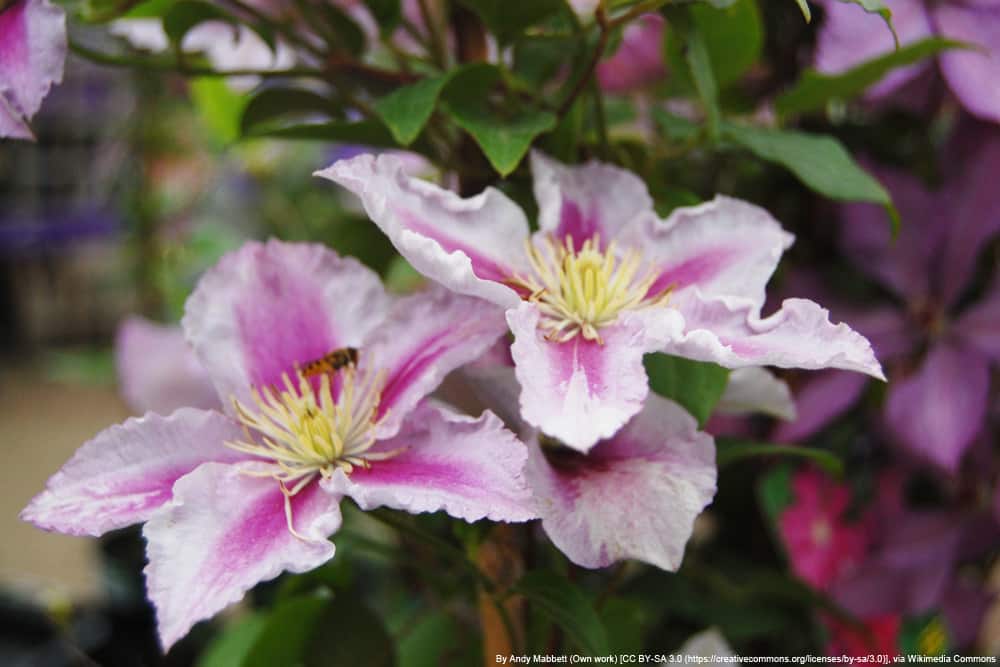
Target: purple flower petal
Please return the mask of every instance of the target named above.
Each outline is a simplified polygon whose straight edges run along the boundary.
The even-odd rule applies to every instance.
[[[811,375],[795,396],[797,418],[793,421],[779,425],[772,434],[771,438],[778,442],[801,442],[816,433],[851,408],[859,399],[868,380],[865,376],[849,372],[830,370]]]
[[[988,356],[996,363],[1000,363],[1000,279],[996,279],[984,300],[972,306],[959,320],[954,326],[957,335],[984,354]]]
[[[239,465],[205,464],[175,484],[173,501],[154,514],[144,527],[149,563],[145,569],[148,596],[156,608],[160,640],[165,651],[186,634],[196,622],[206,619],[239,600],[257,583],[272,579],[284,571],[300,573],[316,568],[334,556],[334,545],[326,538],[340,527],[339,497],[326,492],[317,484],[309,484],[291,499],[292,515],[296,531],[308,539],[297,537],[289,531],[284,508],[284,497],[277,482],[269,478],[250,475]]]
[[[675,210],[666,221],[660,221],[651,216],[641,218],[624,231],[620,239],[624,245],[640,249],[646,262],[657,271],[658,277],[647,293],[653,296],[669,288],[677,292],[696,285],[705,296],[738,296],[748,298],[762,306],[765,299],[765,287],[785,250],[793,243],[794,237],[783,230],[778,222],[764,209],[742,201],[720,195],[705,204]]]
[[[519,301],[517,294],[501,282],[527,270],[525,243],[528,236],[528,224],[522,210],[498,189],[490,188],[475,197],[464,199],[429,182],[407,176],[398,158],[387,155],[380,156],[362,155],[349,160],[342,160],[315,174],[340,184],[360,197],[369,216],[389,238],[402,255],[420,272],[459,293],[476,296],[509,308]]]
[[[45,0],[16,0],[12,5],[0,9],[0,137],[34,139],[27,122],[36,114],[52,85],[61,82],[67,47],[64,11]]]
[[[250,386],[280,385],[283,372],[294,375],[294,364],[304,365],[342,347],[358,347],[383,319],[389,303],[378,276],[352,258],[341,258],[322,245],[273,241],[264,244],[253,242],[226,256],[203,276],[185,307],[184,330],[224,402],[234,396],[250,404]]]
[[[939,257],[948,226],[940,223],[951,216],[951,206],[940,193],[933,193],[915,177],[902,171],[868,165],[891,194],[901,216],[903,223],[897,238],[893,238],[884,210],[878,205],[858,203],[841,206],[841,247],[860,269],[868,273],[904,298],[925,298],[931,293],[931,264]]]
[[[508,322],[515,338],[511,350],[516,366],[516,374],[522,388],[520,402],[523,419],[547,434],[580,451],[587,451],[602,438],[610,437],[639,411],[648,393],[648,382],[642,362],[643,354],[648,351],[639,321],[633,320],[601,329],[604,344],[577,336],[564,343],[547,341],[538,327],[540,312],[535,304],[525,303],[507,313]]]
[[[892,52],[895,47],[892,34],[879,16],[865,12],[861,6],[841,1],[828,0],[822,3],[825,11],[817,42],[814,64],[819,71],[832,74],[841,73],[866,61]],[[886,4],[892,13],[892,22],[902,46],[932,36],[932,28],[922,0],[886,0]],[[870,90],[871,94],[877,96],[889,94],[928,67],[927,62],[894,69]]]
[[[486,518],[495,521],[524,521],[536,518],[523,474],[527,454],[524,446],[494,414],[487,412],[477,419],[445,414],[425,404],[414,413],[397,436],[378,444],[377,452],[403,451],[385,460],[372,462],[370,468],[357,468],[348,475],[340,470],[322,484],[331,492],[351,496],[363,510],[386,506],[414,513],[444,511],[450,515],[471,522]]]
[[[963,3],[951,2],[938,4],[933,9],[933,18],[939,31],[943,36],[976,45],[980,49],[970,50],[957,49],[944,52],[940,57],[941,69],[951,89],[967,109],[976,116],[995,122],[1000,121],[1000,88],[996,85],[1000,76],[1000,7],[969,7]]]
[[[149,414],[142,418],[131,418],[102,432],[79,448],[72,458],[49,480],[44,491],[37,495],[21,513],[21,518],[43,529],[75,535],[99,536],[106,532],[144,521],[172,497],[172,489],[176,480],[208,461],[234,462],[247,457],[222,445],[226,440],[238,440],[243,436],[240,426],[219,413],[185,408],[167,417]]]
[[[997,174],[1000,170],[1000,129],[992,125],[976,124],[969,132],[971,136],[957,137],[956,143],[967,141],[976,143],[975,148],[962,155],[963,162],[953,178],[949,194],[947,217],[947,225],[938,225],[948,231],[938,272],[941,277],[940,295],[943,303],[948,306],[961,296],[975,270],[978,257],[986,244],[1000,232],[1000,206],[996,190]],[[1000,49],[994,56],[1000,60]]]
[[[671,571],[679,567],[697,515],[711,502],[716,490],[715,450],[711,436],[697,430],[696,421],[678,406],[657,396],[651,396],[641,412],[610,440],[602,441],[586,455],[568,450],[546,452],[536,440],[529,445],[528,481],[534,492],[543,528],[554,544],[576,564],[591,568],[604,567],[623,559],[637,559]]]
[[[507,329],[502,310],[493,304],[471,297],[458,296],[440,288],[401,299],[392,307],[385,321],[373,334],[361,353],[360,364],[363,368],[369,363],[374,371],[386,370],[388,374],[379,405],[379,416],[389,413],[379,425],[379,437],[390,437],[397,432],[401,423],[418,402],[435,389],[449,372],[480,357]]]
[[[542,233],[553,234],[560,242],[568,236],[572,237],[576,249],[580,249],[585,241],[599,234],[604,248],[625,227],[641,216],[652,215],[653,202],[643,181],[633,173],[615,166],[594,161],[578,166],[566,166],[534,150],[531,155],[531,165],[534,184],[534,194],[539,206],[539,228]]]
[[[205,409],[219,409],[221,404],[208,376],[185,339],[182,329],[178,326],[161,325],[141,317],[133,316],[128,318],[119,326],[114,345],[118,376],[121,394],[132,410],[140,414],[150,411],[167,414],[181,407],[193,407]]]
[[[950,471],[956,470],[963,455],[981,430],[986,413],[989,383],[988,362],[981,354],[959,343],[942,342],[933,346],[922,366],[910,377],[890,384],[886,410],[887,423],[901,443],[917,455]]]
[[[711,361],[729,368],[770,365],[787,368],[795,367],[808,369],[837,368],[865,373],[879,379],[885,378],[868,341],[843,323],[835,325],[830,322],[828,311],[811,301],[803,299],[785,299],[780,310],[765,318],[760,318],[758,306],[748,299],[704,298],[695,290],[680,294],[673,305],[683,317],[682,326],[664,317],[655,332],[651,331],[646,335],[659,337],[659,351],[702,361]]]

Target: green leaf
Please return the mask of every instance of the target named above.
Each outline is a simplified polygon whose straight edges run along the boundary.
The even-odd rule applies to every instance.
[[[565,8],[561,0],[532,0],[531,2],[502,0],[458,0],[464,5],[476,13],[491,32],[504,44],[510,41],[528,27],[538,23]]]
[[[843,474],[843,463],[838,457],[828,451],[804,446],[792,445],[781,445],[748,441],[726,438],[718,438],[716,442],[717,446],[717,465],[721,468],[731,463],[752,458],[776,456],[786,456],[807,459],[823,469],[832,475],[839,476]]]
[[[122,15],[122,18],[161,18],[176,4],[177,0],[148,0],[145,2],[141,2],[132,7]]]
[[[874,177],[870,175],[857,164],[838,140],[830,136],[809,134],[800,132],[738,125],[727,123],[723,127],[724,137],[767,161],[782,165],[791,171],[799,180],[812,189],[832,199],[844,201],[860,201],[877,203],[885,206],[893,220],[895,229],[899,221],[889,194]]]
[[[807,0],[795,0],[798,6],[803,15],[805,20],[807,23],[811,22],[811,11],[808,5]]]
[[[659,128],[667,138],[673,142],[685,142],[690,141],[699,135],[700,128],[697,124],[690,120],[661,108],[653,108],[653,114],[654,120]]]
[[[882,0],[838,0],[841,2],[858,5],[868,13],[879,15],[883,20],[891,33],[897,50],[899,45],[899,39],[892,22],[892,13]]]
[[[258,129],[248,136],[303,140],[357,143],[373,147],[396,147],[396,143],[390,132],[382,123],[372,120],[345,122],[313,123],[277,128]]]
[[[783,512],[794,500],[791,488],[791,476],[794,468],[788,464],[774,467],[763,477],[758,486],[758,490],[761,506],[772,525],[777,525],[776,523]]]
[[[190,93],[192,101],[201,119],[216,141],[221,145],[228,145],[240,137],[240,122],[247,102],[246,97],[232,90],[223,79],[215,77],[200,77],[190,80]]]
[[[664,43],[665,55],[672,68],[673,85],[684,91],[694,89],[696,82],[690,75],[686,64],[685,41],[687,29],[684,22],[689,21],[701,36],[716,84],[719,88],[723,88],[736,80],[761,57],[764,39],[764,28],[759,9],[754,0],[739,0],[726,7],[720,8],[704,2],[691,5],[686,19],[683,12],[676,9],[669,12],[669,24]]]
[[[329,596],[309,596],[292,600],[276,606],[266,618],[255,639],[241,664],[241,667],[272,667],[276,665],[300,665],[310,640],[324,611],[333,603]]]
[[[942,616],[938,613],[932,611],[918,616],[905,618],[899,633],[899,649],[906,654],[919,654],[925,656],[941,656],[950,652],[951,642],[947,626]]]
[[[266,625],[268,619],[262,614],[254,613],[231,624],[207,647],[198,660],[197,667],[230,667],[242,665],[244,661]]]
[[[783,116],[821,109],[832,100],[853,98],[883,78],[885,74],[895,68],[912,64],[948,49],[969,47],[963,43],[938,37],[932,37],[913,43],[887,54],[862,63],[840,74],[832,75],[823,74],[807,69],[792,89],[778,97],[775,103],[776,111]]]
[[[365,4],[378,24],[382,35],[388,35],[392,33],[400,23],[402,16],[401,4],[400,0],[364,0]]]
[[[729,370],[710,362],[701,362],[659,353],[645,355],[643,362],[653,391],[680,404],[697,419],[700,425],[704,425],[724,391],[728,380]]]
[[[443,94],[446,110],[456,124],[472,136],[496,171],[505,177],[516,168],[537,136],[554,128],[557,121],[555,114],[530,108],[510,109],[511,101],[508,97],[503,104],[491,104],[490,94],[501,75],[495,66],[484,64],[476,64],[468,67],[454,75]]]
[[[392,133],[393,137],[403,146],[407,146],[415,140],[431,117],[441,92],[450,79],[450,74],[436,77],[431,77],[397,89],[388,95],[376,101],[374,106],[375,110]]]
[[[546,616],[563,630],[567,637],[585,653],[589,655],[605,655],[608,651],[606,631],[590,600],[579,588],[568,580],[547,571],[534,571],[524,575],[511,590],[512,593],[522,595],[527,598],[534,608]]]
[[[708,134],[713,142],[719,139],[720,113],[718,101],[718,87],[713,71],[712,62],[704,36],[697,24],[691,21],[678,24],[678,29],[683,31],[685,46],[683,50],[684,58],[703,108],[706,114]]]
[[[447,613],[436,612],[426,615],[398,642],[399,667],[434,667],[451,664],[456,665],[472,664],[482,661],[474,655],[475,646],[470,637]]]
[[[332,2],[319,2],[308,6],[318,13],[317,19],[322,21],[324,25],[320,27],[332,38],[332,45],[336,50],[345,51],[353,55],[360,55],[365,49],[367,40],[363,31],[360,27],[351,17]]]
[[[166,12],[163,17],[163,25],[164,31],[171,42],[177,45],[181,44],[187,32],[197,25],[207,21],[221,21],[232,24],[234,28],[237,23],[236,19],[222,10],[210,4],[196,0],[177,0]]]
[[[245,136],[250,135],[258,128],[285,116],[318,113],[328,116],[336,114],[336,108],[331,100],[310,90],[290,88],[265,88],[255,95],[245,104],[240,121],[240,135]]]
[[[651,614],[647,610],[645,605],[639,600],[617,597],[613,597],[606,600],[600,611],[600,615],[607,632],[609,643],[609,651],[614,654],[632,654],[641,653],[644,646],[643,639],[644,633],[648,628]]]

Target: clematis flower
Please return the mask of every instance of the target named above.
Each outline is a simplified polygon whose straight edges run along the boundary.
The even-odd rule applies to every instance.
[[[892,12],[892,21],[902,46],[934,36],[940,36],[976,45],[977,49],[956,49],[943,52],[937,58],[939,68],[951,90],[969,112],[986,120],[1000,121],[1000,5],[994,0],[886,0],[886,5]],[[824,0],[825,18],[820,28],[814,65],[821,73],[840,73],[870,59],[891,53],[895,48],[893,37],[879,15],[866,13],[858,4]],[[872,88],[871,94],[876,97],[886,97],[899,91],[902,86],[920,78],[931,70],[934,61],[926,61],[895,69]]]
[[[166,417],[152,413],[108,429],[83,446],[21,513],[23,518],[44,529],[79,535],[95,535],[143,521],[149,563],[145,571],[149,597],[156,608],[161,641],[166,650],[195,624],[238,600],[254,585],[286,571],[301,572],[315,568],[335,555],[329,537],[340,525],[339,501],[347,494],[363,509],[385,506],[413,512],[443,511],[466,520],[524,521],[533,517],[522,472],[527,456],[524,446],[489,412],[477,419],[454,416],[421,400],[454,368],[478,356],[504,332],[502,317],[488,304],[438,291],[390,301],[374,272],[319,245],[272,242],[247,244],[206,273],[186,305],[183,327],[228,412],[183,408]]]
[[[848,487],[836,483],[817,471],[801,470],[796,473],[791,482],[794,501],[778,518],[778,528],[793,570],[797,576],[819,590],[826,590],[830,584],[858,565],[864,557],[869,543],[869,526],[862,522],[850,521],[844,516],[851,499]]]
[[[535,152],[532,161],[540,230],[532,236],[522,209],[495,188],[467,200],[427,182],[407,177],[394,158],[362,156],[336,163],[318,173],[359,194],[369,215],[417,270],[453,290],[492,301],[505,309],[515,340],[511,349],[522,390],[520,400],[524,418],[543,432],[582,452],[611,436],[639,411],[649,391],[642,360],[644,353],[658,351],[733,367],[772,365],[810,368],[837,367],[883,376],[867,341],[844,324],[831,325],[825,310],[811,301],[790,298],[771,317],[760,317],[766,283],[792,239],[769,214],[754,205],[722,196],[696,207],[678,209],[665,221],[658,220],[644,182],[630,172],[597,162],[569,168]]]
[[[648,397],[640,412],[612,437],[602,440],[586,454],[575,450],[527,425],[519,414],[517,381],[510,367],[479,365],[465,368],[463,372],[476,396],[508,423],[528,446],[529,455],[525,474],[543,530],[555,546],[580,567],[601,568],[626,559],[636,559],[670,571],[679,569],[696,517],[712,502],[716,489],[715,446],[711,436],[698,430],[697,422],[680,405],[654,394]]]
[[[1000,276],[995,276],[981,296],[966,298],[978,256],[1000,229],[1000,198],[992,185],[1000,165],[1000,132],[991,126],[978,125],[958,139],[976,141],[976,149],[962,153],[956,173],[938,189],[932,190],[907,173],[880,167],[872,169],[890,191],[905,221],[897,240],[876,227],[882,213],[864,204],[852,204],[842,207],[841,244],[849,259],[893,294],[894,301],[864,310],[840,303],[833,311],[846,315],[872,341],[880,359],[887,365],[891,379],[884,418],[893,440],[919,458],[953,472],[980,433],[986,419],[990,384],[989,367],[1000,359]],[[837,372],[811,380],[799,396],[800,420],[778,435],[785,441],[807,436],[852,406],[864,388],[864,380]]]
[[[651,13],[643,15],[624,28],[620,45],[614,54],[600,62],[596,69],[596,74],[601,87],[607,92],[616,93],[627,92],[657,83],[667,75],[663,52],[664,19],[661,14]]]
[[[33,135],[27,123],[37,112],[52,85],[61,83],[67,47],[64,11],[46,0],[15,0],[0,3],[0,138],[34,139]]]
[[[142,414],[151,411],[165,414],[182,407],[218,408],[222,406],[210,379],[185,338],[181,327],[159,324],[138,316],[130,316],[119,325],[114,344],[115,358],[121,396],[135,413]]]

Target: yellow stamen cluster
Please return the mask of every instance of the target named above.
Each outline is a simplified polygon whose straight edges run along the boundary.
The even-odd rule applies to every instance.
[[[567,236],[562,244],[547,236],[541,245],[527,240],[527,252],[534,276],[528,277],[519,276],[513,283],[529,291],[527,299],[538,303],[542,314],[541,326],[546,333],[546,339],[565,343],[578,335],[603,343],[599,329],[615,322],[621,312],[641,307],[664,305],[669,297],[669,290],[650,298],[645,296],[657,277],[651,269],[640,276],[641,254],[633,249],[619,257],[614,241],[602,252],[599,236],[595,235],[576,250],[571,236]]]
[[[234,397],[233,404],[246,435],[246,441],[225,443],[232,449],[274,462],[278,469],[248,473],[271,477],[277,480],[285,497],[285,509],[290,531],[300,538],[293,525],[290,500],[318,475],[328,479],[338,467],[349,474],[357,467],[369,467],[371,461],[385,460],[400,452],[370,452],[376,441],[374,428],[381,419],[378,415],[381,388],[385,379],[385,373],[359,375],[353,365],[343,372],[341,389],[336,400],[332,397],[331,374],[323,374],[319,379],[319,390],[315,390],[311,381],[301,372],[297,372],[295,384],[286,373],[282,377],[284,387],[255,388],[252,392],[254,407],[250,409]]]

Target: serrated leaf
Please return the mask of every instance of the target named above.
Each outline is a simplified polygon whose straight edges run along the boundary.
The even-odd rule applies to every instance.
[[[909,65],[946,50],[957,48],[969,48],[965,43],[938,37],[931,37],[905,46],[892,52],[860,64],[840,74],[832,75],[820,73],[814,70],[806,70],[792,89],[776,98],[775,109],[782,116],[821,109],[832,100],[853,98],[883,78],[890,71],[898,67]]]
[[[510,41],[528,27],[534,25],[565,8],[561,0],[539,0],[511,2],[506,0],[458,0],[464,5],[476,13],[490,31],[504,44]]]
[[[456,124],[472,136],[496,171],[505,177],[516,168],[537,136],[554,128],[557,122],[556,116],[549,112],[528,108],[513,110],[506,105],[502,108],[490,102],[490,92],[501,76],[495,66],[481,64],[469,67],[453,76],[443,93],[444,107]]]
[[[878,181],[858,165],[839,141],[832,136],[807,134],[802,132],[731,124],[726,122],[723,127],[723,134],[725,138],[746,149],[763,159],[787,167],[804,185],[834,200],[872,202],[884,205],[893,221],[894,230],[898,225],[898,217],[889,194]]]
[[[290,88],[266,88],[254,95],[244,106],[240,122],[240,134],[244,136],[251,135],[256,128],[290,115],[296,115],[320,113],[328,117],[336,113],[336,108],[331,100],[310,90]]]
[[[701,362],[659,353],[645,355],[643,362],[648,376],[651,389],[659,395],[677,402],[695,417],[701,426],[707,421],[725,389],[728,380],[729,370],[710,362]]]
[[[843,463],[838,457],[828,451],[804,446],[771,444],[727,438],[718,438],[716,442],[717,448],[717,465],[721,468],[735,462],[752,458],[769,457],[773,456],[802,458],[810,461],[832,475],[839,476],[843,474]]]
[[[583,652],[589,655],[605,655],[608,651],[606,631],[590,600],[577,586],[566,579],[548,571],[536,571],[525,574],[511,590],[512,593],[522,595],[529,600],[535,609],[545,615],[563,630],[567,637],[571,641]]]
[[[441,92],[450,79],[450,74],[436,77],[431,77],[397,89],[388,95],[376,101],[374,107],[379,116],[392,133],[397,142],[406,147],[417,138],[431,116],[437,103]]]

